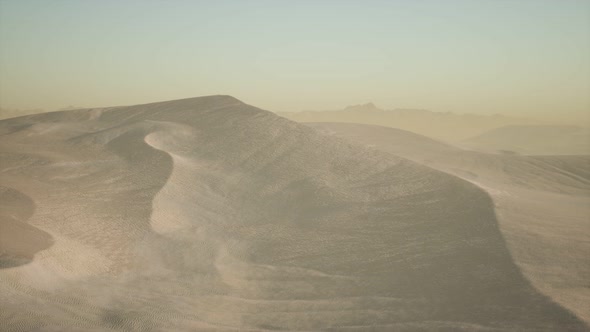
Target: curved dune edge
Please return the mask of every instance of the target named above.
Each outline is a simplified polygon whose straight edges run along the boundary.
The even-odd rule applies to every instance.
[[[166,197],[168,193],[181,191],[178,187],[183,185],[182,179],[199,169],[198,163],[173,152],[174,142],[180,139],[196,140],[196,136],[189,126],[168,122],[153,122],[163,127],[155,130],[144,137],[144,141],[153,148],[168,154],[172,159],[173,168],[170,176],[165,184],[154,198],[152,204],[152,214],[150,220],[150,224],[153,231],[163,235],[182,231],[190,227],[192,223],[191,219],[195,218],[195,215],[188,215],[182,211],[187,207],[200,198],[193,195],[197,191],[187,191],[185,195],[178,195],[173,198]]]
[[[307,123],[312,127],[326,134],[337,136],[347,140],[407,158],[471,182],[491,195],[499,221],[499,226],[506,240],[512,256],[525,277],[541,292],[585,321],[590,325],[590,293],[586,281],[590,276],[590,267],[584,253],[589,251],[590,226],[587,219],[590,214],[590,180],[587,167],[590,163],[590,156],[518,156],[492,155],[463,150],[427,137],[398,129],[373,125],[334,122],[330,123]],[[512,177],[502,173],[512,171],[516,176]],[[534,244],[533,248],[526,247],[526,244]],[[520,182],[513,179],[525,179]]]
[[[0,303],[0,321],[20,329],[141,329],[300,330],[389,330],[394,326],[410,330],[436,329],[471,330],[554,330],[560,327],[582,331],[586,328],[574,317],[535,292],[521,276],[503,242],[489,197],[475,186],[451,176],[384,153],[362,149],[226,97],[208,97],[107,110],[92,119],[83,110],[30,118],[26,121],[78,121],[77,129],[62,137],[43,136],[48,146],[64,145],[73,163],[25,166],[25,170],[50,184],[38,188],[43,194],[56,183],[65,189],[42,201],[47,216],[69,216],[64,220],[48,219],[48,229],[95,250],[109,261],[109,269],[58,281],[56,290],[32,289],[21,281],[26,268],[11,269],[18,284],[0,283],[3,294],[10,294],[9,301]],[[16,133],[10,139],[31,150],[40,144],[37,136],[24,138]],[[69,253],[53,253],[63,259]]]

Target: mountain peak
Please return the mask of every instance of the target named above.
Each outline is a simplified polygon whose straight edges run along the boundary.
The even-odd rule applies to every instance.
[[[370,102],[367,102],[369,103],[354,105],[348,106],[344,109],[347,110],[356,110],[365,111],[376,110],[380,110],[374,103]]]

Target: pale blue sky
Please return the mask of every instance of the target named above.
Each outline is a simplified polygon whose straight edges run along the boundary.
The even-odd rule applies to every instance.
[[[229,94],[256,106],[275,111],[292,111],[306,109],[332,109],[372,101],[384,108],[398,107],[476,113],[586,112],[590,110],[590,0],[528,0],[286,1],[209,1],[0,0],[0,107],[57,109],[71,105],[88,107],[133,104],[213,94]]]

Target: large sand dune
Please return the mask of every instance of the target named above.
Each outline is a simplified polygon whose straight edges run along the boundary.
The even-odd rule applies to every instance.
[[[444,331],[585,331],[588,327],[572,313],[531,286],[513,260],[499,227],[489,194],[469,182],[388,153],[351,144],[224,96],[214,96],[126,107],[69,111],[28,116],[0,121],[0,181],[3,197],[1,228],[33,245],[23,250],[19,243],[2,238],[1,253],[20,253],[27,261],[2,265],[0,272],[0,322],[4,330],[323,330]],[[587,189],[570,185],[567,190],[582,191]]]
[[[536,287],[590,323],[590,292],[587,282],[590,278],[590,261],[586,258],[590,248],[590,155],[564,156],[529,156],[489,154],[463,150],[414,133],[392,128],[359,124],[337,123],[315,123],[309,125],[325,133],[338,136],[369,147],[401,156],[457,176],[480,186],[492,196],[499,218],[500,227],[515,261]]]

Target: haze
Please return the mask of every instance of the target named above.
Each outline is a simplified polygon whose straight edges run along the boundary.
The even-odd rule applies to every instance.
[[[4,110],[53,110],[69,107],[90,107],[134,104],[212,94],[229,94],[249,103],[274,111],[288,111],[338,109],[348,105],[371,101],[385,108],[416,108],[463,113],[494,113],[577,118],[590,110],[590,1],[580,1],[234,1],[54,1],[49,5],[43,1],[5,1],[0,1],[0,107]]]
[[[590,332],[590,5],[588,1],[469,0],[421,1],[6,1],[0,0],[0,331],[341,331]]]

